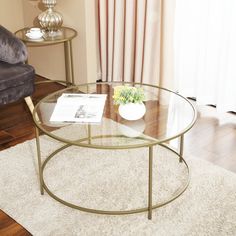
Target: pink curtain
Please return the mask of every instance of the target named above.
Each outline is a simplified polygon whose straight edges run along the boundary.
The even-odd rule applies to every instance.
[[[161,0],[98,0],[98,29],[99,39],[98,41],[100,65],[99,70],[99,76],[102,81],[132,81],[159,85],[160,49],[161,15]]]

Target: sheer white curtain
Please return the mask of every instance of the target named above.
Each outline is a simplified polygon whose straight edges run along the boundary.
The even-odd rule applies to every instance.
[[[184,96],[196,97],[198,104],[211,104],[216,105],[217,109],[222,112],[227,111],[236,111],[236,0],[177,0],[176,3],[174,47],[175,45],[175,79],[177,88]]]
[[[131,81],[155,84],[159,84],[160,45],[160,36],[161,0],[98,0],[98,14],[99,52],[100,66],[99,70],[100,74],[100,78],[104,81]]]

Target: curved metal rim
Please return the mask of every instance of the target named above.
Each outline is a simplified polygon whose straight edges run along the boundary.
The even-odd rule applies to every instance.
[[[117,215],[132,214],[144,212],[148,211],[150,209],[147,207],[142,208],[127,210],[117,210],[115,211],[101,210],[90,208],[82,207],[78,205],[73,204],[64,200],[60,198],[50,191],[45,182],[43,177],[43,173],[46,166],[49,161],[58,153],[71,146],[73,146],[70,144],[66,144],[53,152],[46,158],[42,166],[42,179],[43,187],[46,191],[52,198],[65,205],[72,208],[82,211],[90,213],[102,214],[111,215]],[[152,205],[152,209],[155,209],[163,206],[171,202],[177,198],[182,194],[184,193],[188,186],[190,181],[190,172],[189,167],[187,163],[176,151],[172,149],[168,146],[164,144],[160,144],[160,146],[162,146],[166,148],[170,151],[171,151],[178,156],[176,157],[181,157],[183,161],[180,164],[184,163],[187,169],[187,176],[188,174],[187,180],[183,188],[179,189],[175,195],[174,195],[169,199],[163,202],[156,204]]]
[[[28,46],[41,46],[52,45],[59,44],[63,42],[69,41],[76,37],[78,34],[76,30],[72,28],[63,26],[60,28],[64,29],[68,29],[74,32],[74,35],[70,36],[72,37],[68,37],[63,39],[55,39],[52,41],[46,41],[48,40],[42,41],[36,41],[34,42],[35,41],[25,39],[20,37],[20,38],[23,42],[27,43]],[[22,31],[28,30],[31,27],[26,27],[24,28],[23,28],[15,32],[16,37],[18,33]]]
[[[64,139],[53,134],[44,129],[37,120],[37,116],[36,113],[37,109],[41,103],[60,92],[61,93],[68,90],[82,86],[105,84],[111,85],[114,84],[125,84],[142,85],[155,88],[161,89],[167,91],[176,95],[182,98],[187,102],[189,103],[193,110],[193,117],[191,123],[184,129],[178,134],[171,136],[171,137],[158,140],[153,138],[152,142],[147,144],[132,145],[132,147],[128,145],[119,146],[115,146],[116,149],[136,148],[143,147],[147,147],[151,145],[155,145],[167,142],[181,136],[182,135],[192,128],[195,123],[197,118],[197,114],[196,109],[194,106],[188,99],[181,95],[171,90],[158,86],[147,84],[142,83],[126,82],[122,82],[117,81],[113,82],[107,82],[91,83],[87,83],[74,86],[57,91],[45,97],[37,103],[33,111],[33,119],[35,124],[39,129],[52,138],[65,143],[69,143],[73,145],[84,147],[88,147],[100,149],[112,149],[115,147],[110,145],[109,146],[95,145],[91,144],[87,145],[87,144],[72,142],[74,141]]]
[[[38,85],[46,83],[53,83],[57,82],[58,83],[62,83],[66,85],[72,86],[73,84],[70,82],[69,82],[62,80],[44,80],[40,81],[37,81],[33,84]]]

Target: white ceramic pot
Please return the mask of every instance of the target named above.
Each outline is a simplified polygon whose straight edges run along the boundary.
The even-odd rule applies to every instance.
[[[137,120],[143,117],[146,111],[146,108],[144,104],[142,103],[127,103],[129,104],[121,105],[119,106],[119,110],[118,110],[121,117],[127,120]]]

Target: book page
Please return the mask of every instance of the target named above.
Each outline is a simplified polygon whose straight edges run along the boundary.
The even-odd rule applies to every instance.
[[[58,98],[57,103],[51,116],[50,121],[55,122],[67,122],[76,123],[74,122],[83,123],[96,123],[101,122],[102,117],[107,94],[63,94]]]

